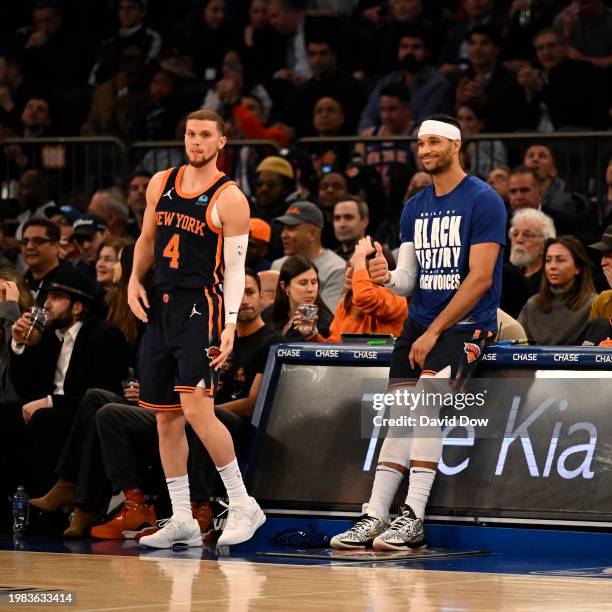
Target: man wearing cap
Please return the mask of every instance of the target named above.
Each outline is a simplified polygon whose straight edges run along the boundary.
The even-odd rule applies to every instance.
[[[589,318],[594,319],[601,318],[612,319],[612,224],[605,229],[599,242],[589,245],[591,248],[601,252],[601,264],[603,273],[611,289],[602,292],[593,302],[591,312]]]
[[[92,280],[70,266],[59,268],[49,287],[44,306],[48,314],[48,321],[37,344],[28,347],[20,342],[30,326],[30,312],[23,314],[13,325],[9,356],[9,375],[18,394],[26,403],[8,412],[4,424],[14,438],[10,444],[30,442],[33,449],[39,484],[45,491],[55,480],[51,474],[70,428],[77,407],[87,389],[95,387],[121,393],[121,381],[128,374],[126,341],[120,330],[105,320],[97,318],[94,297],[95,286]]]
[[[337,548],[362,548],[369,544],[380,550],[409,550],[427,546],[423,524],[426,505],[442,452],[442,433],[439,425],[429,424],[438,420],[441,406],[436,401],[417,404],[418,397],[435,382],[444,395],[451,391],[450,380],[458,384],[473,372],[487,343],[495,337],[501,290],[502,248],[505,244],[506,213],[502,198],[485,182],[464,172],[459,161],[462,138],[458,121],[446,115],[437,114],[422,122],[418,134],[418,156],[426,172],[432,175],[433,183],[414,196],[404,207],[400,223],[401,241],[396,270],[390,272],[380,244],[375,242],[376,256],[368,263],[371,279],[400,295],[412,295],[409,315],[393,351],[389,376],[389,395],[402,398],[390,407],[390,417],[404,423],[404,417],[412,417],[413,429],[398,426],[382,443],[370,499],[363,509],[363,514],[352,528],[332,538],[331,545]],[[408,495],[399,516],[390,524],[390,508],[400,483],[409,471]]]
[[[103,240],[109,236],[108,230],[102,218],[93,214],[87,214],[73,222],[73,231],[70,240],[76,244],[80,254],[80,259],[74,264],[77,269],[93,279],[97,278],[95,267],[98,249]]]
[[[323,247],[321,243],[321,235],[324,224],[323,212],[312,202],[297,202],[290,205],[283,215],[276,219],[283,227],[281,237],[285,256],[272,262],[272,270],[280,270],[286,258],[295,255],[302,255],[314,263],[318,271],[319,291],[322,299],[333,313],[339,301],[343,290],[346,262],[334,252]]]
[[[269,270],[271,266],[271,262],[267,259],[272,230],[269,224],[261,219],[255,218],[250,218],[250,229],[249,240],[246,258],[246,266],[257,273],[263,271]]]
[[[295,175],[292,165],[285,159],[279,156],[270,156],[263,159],[256,169],[257,179],[255,185],[255,207],[253,216],[269,222],[283,213],[287,207],[289,197],[296,190]],[[269,253],[272,258],[280,257],[282,252],[281,245],[281,227],[273,224],[269,248]]]

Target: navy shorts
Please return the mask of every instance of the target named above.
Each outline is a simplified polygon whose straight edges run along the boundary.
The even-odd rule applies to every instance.
[[[451,369],[451,378],[467,380],[481,360],[483,350],[494,338],[494,332],[479,330],[466,330],[456,326],[444,332],[426,358],[423,370],[416,363],[413,369],[410,364],[409,355],[413,344],[420,336],[426,332],[427,328],[408,318],[405,323],[401,334],[395,344],[392,355],[389,376],[389,387],[398,386],[415,381],[422,375],[433,376],[449,365]]]
[[[223,323],[223,302],[221,292],[214,286],[201,289],[183,289],[170,292],[156,291],[152,299],[149,320],[141,342],[139,370],[140,394],[139,406],[155,410],[181,410],[179,393],[193,392],[202,380],[208,395],[214,395],[217,375],[209,366],[210,361],[217,355]]]

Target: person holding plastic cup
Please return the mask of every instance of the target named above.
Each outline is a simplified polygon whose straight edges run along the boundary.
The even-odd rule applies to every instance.
[[[326,338],[333,315],[322,300],[319,291],[319,281],[316,267],[311,261],[300,255],[288,257],[281,267],[278,288],[274,303],[262,313],[264,321],[289,341],[304,341],[309,339],[306,328],[310,327],[311,333],[318,328],[319,333]],[[298,327],[304,328],[303,334]]]

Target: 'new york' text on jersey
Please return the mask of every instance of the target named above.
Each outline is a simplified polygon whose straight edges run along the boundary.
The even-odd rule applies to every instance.
[[[211,217],[214,204],[223,190],[236,183],[222,173],[218,173],[204,190],[195,194],[184,193],[180,186],[185,166],[168,169],[159,192],[155,211],[157,227],[154,251],[155,257],[154,283],[157,288],[163,291],[170,291],[182,288],[198,288],[221,284],[223,280],[223,240],[222,229],[215,226]]]

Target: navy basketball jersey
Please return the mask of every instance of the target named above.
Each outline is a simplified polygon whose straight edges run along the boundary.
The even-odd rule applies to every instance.
[[[156,207],[157,230],[154,250],[155,258],[154,283],[157,288],[166,291],[183,288],[199,288],[223,283],[223,240],[222,229],[216,227],[213,223],[211,215],[213,207],[218,197],[223,190],[236,183],[224,174],[220,172],[206,189],[197,194],[185,194],[180,187],[183,173],[186,166],[168,169],[159,192]]]

